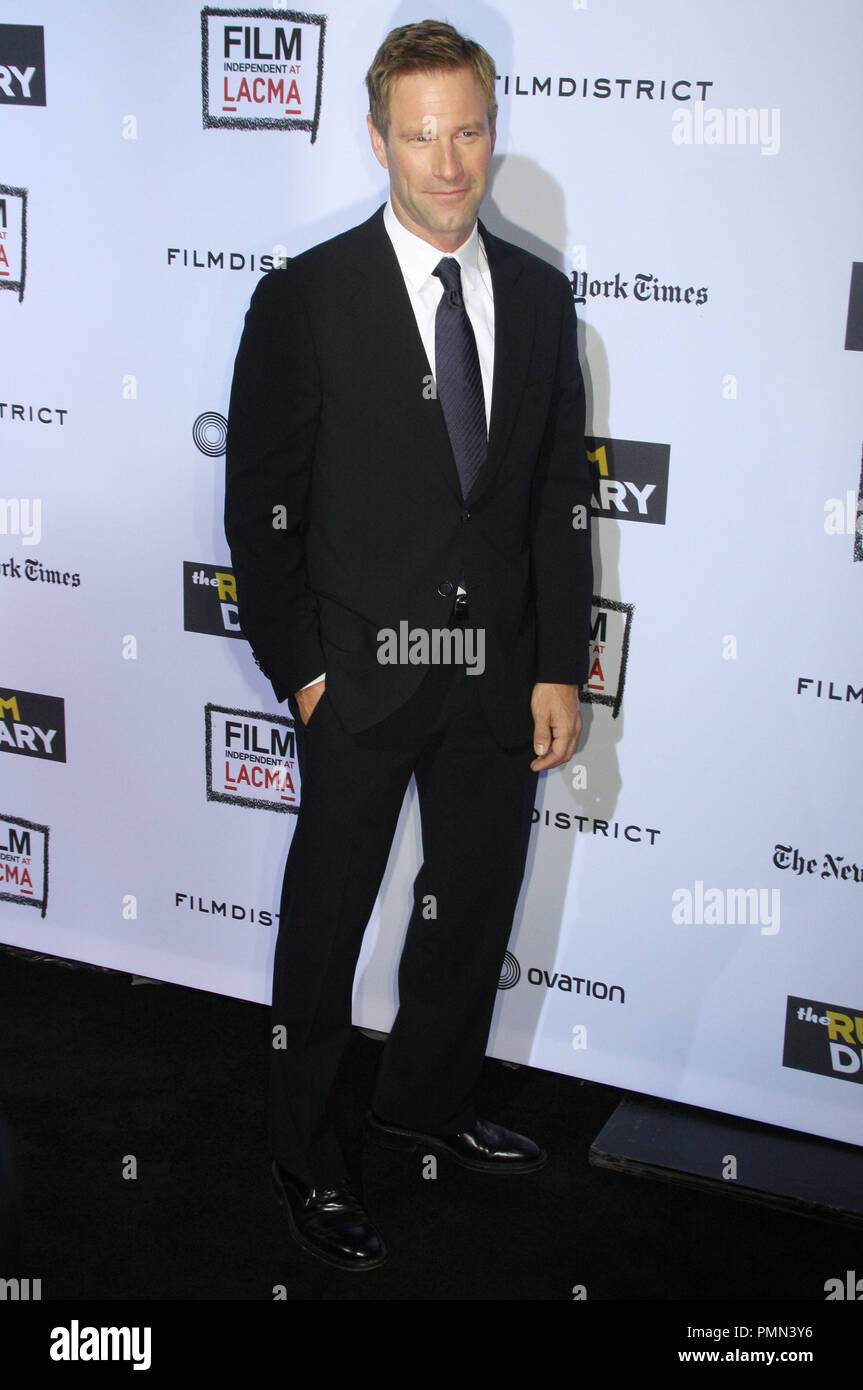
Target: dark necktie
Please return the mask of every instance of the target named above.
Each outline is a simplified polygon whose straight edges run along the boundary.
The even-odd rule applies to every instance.
[[[443,283],[443,292],[436,312],[435,331],[435,369],[436,387],[458,471],[463,497],[467,497],[485,461],[487,453],[487,427],[481,371],[474,333],[462,297],[460,267],[456,258],[444,257],[433,271]]]

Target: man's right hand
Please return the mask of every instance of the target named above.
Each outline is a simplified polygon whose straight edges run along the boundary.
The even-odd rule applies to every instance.
[[[297,703],[301,719],[304,726],[308,723],[315,708],[325,689],[325,681],[322,680],[295,693],[295,699]]]

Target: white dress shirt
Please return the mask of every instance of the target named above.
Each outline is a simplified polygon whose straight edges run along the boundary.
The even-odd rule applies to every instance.
[[[435,373],[435,320],[437,308],[443,292],[443,284],[433,271],[445,255],[459,261],[464,303],[474,332],[480,364],[485,405],[487,430],[490,422],[491,398],[494,360],[494,308],[491,276],[485,251],[476,222],[466,241],[455,251],[443,252],[410,231],[399,221],[388,199],[383,216],[384,225],[395,250],[408,292],[420,334],[433,377]]]
[[[476,221],[467,239],[453,252],[443,252],[412,232],[399,221],[388,198],[383,217],[384,226],[393,245],[408,293],[432,376],[435,377],[435,325],[437,308],[443,292],[443,283],[433,272],[443,256],[451,256],[459,262],[464,303],[474,332],[481,371],[487,430],[490,423],[491,401],[494,360],[494,307],[491,274]],[[323,673],[301,689],[305,689],[326,678]],[[458,593],[465,592],[459,584]]]

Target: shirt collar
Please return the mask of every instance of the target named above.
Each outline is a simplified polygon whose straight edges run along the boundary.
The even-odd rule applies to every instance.
[[[414,290],[419,291],[430,277],[444,255],[449,255],[458,260],[463,271],[467,271],[470,277],[480,272],[485,257],[476,221],[466,241],[457,250],[447,253],[443,252],[412,232],[399,221],[388,198],[383,215],[384,225],[393,244],[403,275]]]

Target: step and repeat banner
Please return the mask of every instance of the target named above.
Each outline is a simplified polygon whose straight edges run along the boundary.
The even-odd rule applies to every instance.
[[[596,578],[584,742],[572,764],[540,778],[526,881],[502,974],[491,1055],[841,1140],[863,1142],[863,841],[860,806],[863,701],[861,463],[863,436],[863,10],[855,0],[730,0],[696,7],[681,0],[504,0],[417,11],[376,1],[329,0],[325,15],[266,8],[203,8],[189,0],[7,1],[0,27],[0,938],[16,945],[268,1003],[282,870],[302,795],[292,720],[258,669],[237,624],[235,585],[222,526],[226,408],[243,318],[258,277],[285,258],[366,219],[386,199],[386,180],[368,145],[364,73],[387,30],[432,14],[484,43],[498,64],[498,146],[482,216],[491,230],[543,256],[571,278],[588,393]],[[355,1021],[387,1030],[396,1011],[395,968],[419,859],[419,822],[411,790],[356,976]],[[273,390],[290,389],[273,363]]]

